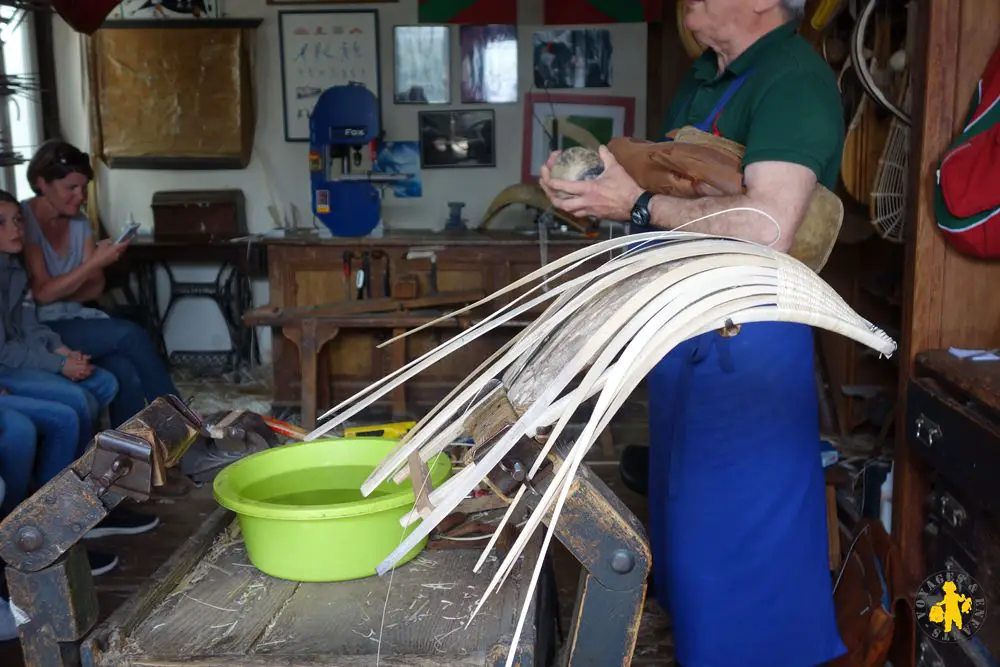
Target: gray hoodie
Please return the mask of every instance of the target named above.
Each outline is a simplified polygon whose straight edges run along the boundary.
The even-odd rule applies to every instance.
[[[2,321],[0,332],[0,368],[15,368],[36,369],[59,373],[66,358],[52,351],[63,345],[59,336],[48,327],[38,322],[35,303],[28,290],[29,281],[27,271],[16,256],[0,252],[0,314]]]

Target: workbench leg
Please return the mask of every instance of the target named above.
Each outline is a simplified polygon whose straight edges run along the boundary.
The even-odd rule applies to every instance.
[[[94,626],[98,618],[97,595],[85,550],[81,545],[75,545],[52,565],[37,572],[25,572],[8,567],[6,571],[12,608],[16,607],[15,618],[17,622],[25,667],[75,667],[80,665],[79,643]]]
[[[282,334],[297,346],[299,357],[300,377],[301,427],[311,430],[315,428],[317,416],[317,382],[328,383],[328,369],[320,370],[319,363],[320,354],[324,346],[338,335],[339,327],[319,322],[313,319],[305,319],[300,324],[282,326]]]

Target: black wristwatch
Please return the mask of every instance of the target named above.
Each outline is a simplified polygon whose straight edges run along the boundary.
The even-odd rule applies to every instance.
[[[653,192],[644,191],[637,199],[631,211],[631,224],[644,228],[649,226],[651,219],[651,215],[648,207],[649,203],[653,196]]]

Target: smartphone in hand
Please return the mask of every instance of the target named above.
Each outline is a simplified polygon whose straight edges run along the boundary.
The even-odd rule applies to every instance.
[[[139,223],[133,221],[127,225],[115,242],[117,245],[131,240],[136,234],[140,227]]]

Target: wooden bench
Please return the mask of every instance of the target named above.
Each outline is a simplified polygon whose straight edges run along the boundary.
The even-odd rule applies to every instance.
[[[316,425],[318,400],[327,395],[330,379],[329,368],[320,363],[320,355],[326,345],[335,339],[341,331],[351,329],[386,330],[394,337],[404,334],[407,330],[424,325],[484,296],[482,292],[476,291],[407,300],[381,299],[363,300],[331,306],[317,306],[289,308],[262,307],[244,314],[244,323],[254,326],[268,326],[280,329],[283,336],[293,343],[297,349],[301,379],[300,392],[302,427],[312,430]],[[436,329],[466,329],[482,318],[464,314],[436,322],[432,326]],[[407,342],[404,338],[391,346],[391,362],[387,372],[395,371],[407,364]],[[401,386],[390,393],[393,417],[407,416],[405,387]],[[509,328],[518,328],[527,325],[526,321],[511,321],[502,325]],[[447,309],[429,309],[426,304],[435,303],[444,305],[449,303],[453,306]],[[372,308],[384,308],[383,312],[372,312]]]
[[[425,551],[390,575],[330,583],[302,583],[272,578],[250,564],[234,515],[220,507],[137,592],[84,640],[80,649],[83,662],[94,667],[180,667],[275,667],[331,665],[353,667],[376,665],[376,653],[383,667],[471,666],[496,667],[503,665],[523,601],[528,597],[527,584],[540,551],[538,539],[532,542],[502,588],[495,592],[466,630],[465,623],[500,561],[490,560],[478,576],[471,570],[480,553],[480,547]],[[534,664],[536,651],[553,640],[554,623],[541,614],[529,613],[518,649],[520,664]],[[536,589],[534,609],[539,610],[540,593]]]

